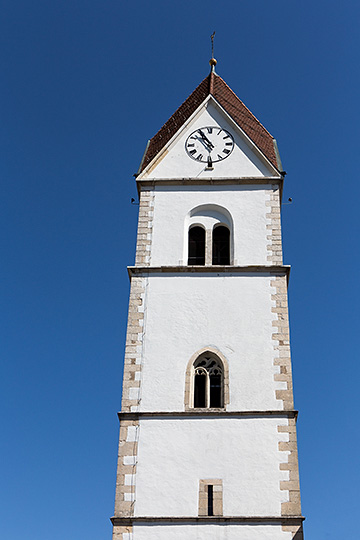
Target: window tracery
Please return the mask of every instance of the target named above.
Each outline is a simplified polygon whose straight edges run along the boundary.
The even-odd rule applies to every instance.
[[[223,367],[220,360],[214,356],[209,354],[203,354],[195,362],[193,367],[194,371],[194,408],[223,408]]]
[[[223,355],[221,351],[212,346],[208,346],[199,350],[192,355],[188,362],[185,375],[185,388],[184,399],[185,411],[194,410],[194,408],[204,409],[211,408],[218,408],[225,409],[229,402],[229,367],[227,358]]]

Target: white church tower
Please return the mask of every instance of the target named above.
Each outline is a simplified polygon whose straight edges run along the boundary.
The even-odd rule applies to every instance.
[[[284,176],[275,140],[219,76],[215,72],[216,61],[212,59],[210,73],[149,142],[136,179],[140,198],[136,261],[129,269],[131,285],[124,372],[116,498],[112,540],[303,540],[296,435],[296,413],[293,402],[287,299],[288,268],[282,261],[280,210]]]

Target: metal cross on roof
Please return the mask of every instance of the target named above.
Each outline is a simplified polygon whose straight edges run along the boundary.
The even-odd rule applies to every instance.
[[[217,62],[215,58],[214,57],[214,42],[215,30],[211,36],[212,50],[212,56],[209,62],[211,67],[211,72],[214,72],[215,64],[216,66]]]
[[[215,30],[211,36],[212,50],[212,58],[214,58],[214,42]]]

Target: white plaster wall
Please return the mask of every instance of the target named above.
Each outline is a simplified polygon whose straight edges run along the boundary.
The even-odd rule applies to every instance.
[[[279,367],[273,365],[274,352],[272,334],[277,329],[271,325],[274,318],[271,308],[275,305],[271,297],[273,289],[270,285],[271,276],[235,274],[191,274],[151,275],[147,280],[145,299],[144,330],[140,398],[140,411],[184,411],[185,374],[187,365],[193,354],[205,347],[214,346],[224,355],[229,364],[230,400],[227,411],[283,409],[282,401],[275,399],[275,390],[283,388],[284,382],[274,382],[274,373],[278,373]]]
[[[278,175],[274,169],[249,142],[246,136],[242,131],[222,109],[221,109],[211,97],[189,122],[181,129],[167,148],[159,154],[156,161],[140,177],[151,179],[156,178],[191,178],[195,177],[204,178],[211,177],[215,178],[238,177],[257,177]],[[214,170],[206,170],[206,163],[200,163],[189,157],[185,149],[186,138],[195,130],[207,126],[217,126],[230,132],[234,138],[235,146],[231,154],[225,159],[214,164]]]
[[[288,452],[278,451],[278,442],[288,440],[288,434],[278,433],[277,425],[287,425],[288,419],[270,417],[264,418],[210,418],[205,416],[201,418],[151,419],[141,419],[138,446],[138,461],[135,482],[136,486],[135,499],[135,516],[198,516],[199,479],[212,478],[223,479],[223,516],[281,516],[281,503],[288,501],[288,491],[280,491],[280,480],[288,480],[288,471],[280,471],[279,464],[287,461]]]
[[[214,525],[209,524],[203,525],[202,524],[190,525],[185,524],[181,525],[141,525],[136,524],[133,528],[133,534],[124,540],[225,540],[291,540],[292,533],[282,531],[281,526],[277,525],[233,525],[225,524]]]
[[[154,197],[153,231],[150,264],[154,266],[187,265],[187,251],[189,214],[191,210],[201,205],[217,205],[225,208],[230,214],[233,220],[234,258],[233,265],[262,265],[269,264],[267,260],[268,231],[265,226],[271,222],[266,218],[266,214],[269,210],[265,203],[270,200],[271,186],[267,185],[215,186],[207,185],[205,186],[156,186]]]

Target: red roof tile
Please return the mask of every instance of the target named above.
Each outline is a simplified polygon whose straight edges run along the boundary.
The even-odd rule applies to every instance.
[[[175,112],[150,141],[141,166],[141,172],[152,160],[207,97],[211,93],[218,102],[274,166],[279,170],[280,164],[277,160],[274,142],[274,138],[270,134],[222,79],[222,78],[213,72],[206,77],[192,93]]]

